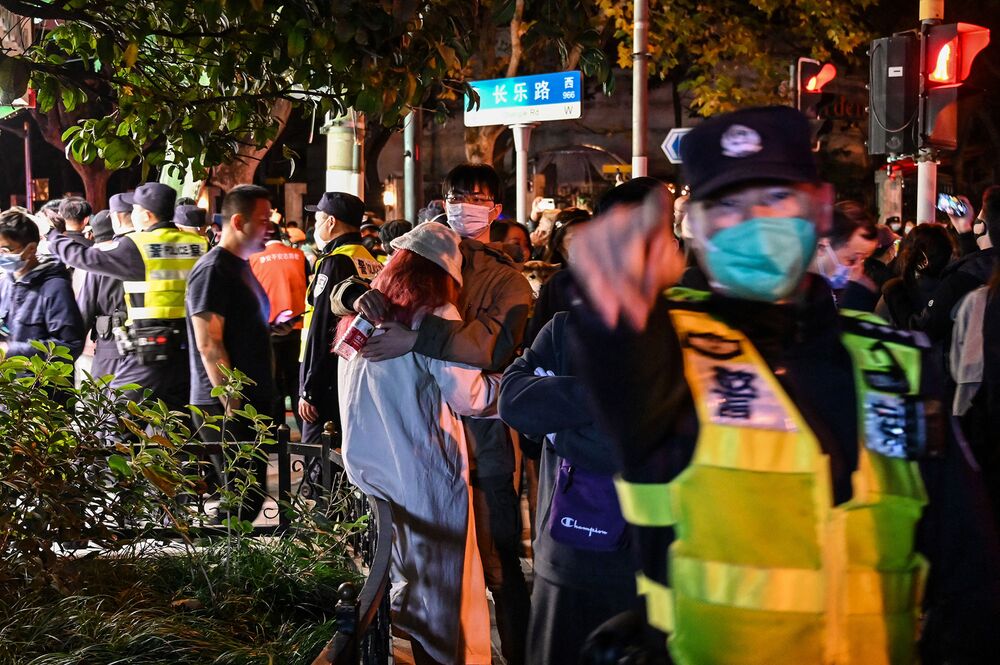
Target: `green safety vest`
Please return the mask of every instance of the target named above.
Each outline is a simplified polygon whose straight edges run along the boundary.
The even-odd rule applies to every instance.
[[[321,255],[314,266],[312,278],[309,285],[307,293],[313,297],[313,301],[324,294],[327,288],[332,288],[336,285],[328,285],[326,282],[328,278],[320,273],[320,267],[325,260],[334,255],[347,256],[354,262],[356,272],[359,277],[368,281],[372,280],[383,268],[383,264],[376,260],[362,244],[343,244],[328,253]],[[301,334],[300,362],[304,362],[309,336],[309,332],[314,306],[307,303],[303,319],[303,326]]]
[[[772,665],[912,665],[915,661],[918,609],[928,566],[914,548],[914,532],[927,498],[916,463],[905,458],[906,404],[919,396],[922,350],[901,335],[875,334],[881,325],[871,315],[854,315],[853,325],[846,325],[842,340],[852,359],[858,393],[859,461],[852,478],[853,497],[844,504],[833,506],[829,461],[803,417],[747,337],[697,308],[678,303],[670,314],[683,349],[684,371],[697,411],[699,434],[690,465],[669,483],[656,484],[615,481],[625,519],[638,526],[674,528],[676,538],[668,550],[670,588],[639,574],[638,591],[646,596],[650,624],[670,634],[669,649],[677,665],[729,665],[753,663]]]
[[[185,308],[185,296],[188,276],[195,264],[208,250],[208,244],[205,238],[195,233],[174,228],[163,228],[158,230],[133,232],[128,236],[135,244],[143,258],[145,267],[145,278],[141,281],[123,281],[129,325],[135,321],[184,319],[186,315]]]

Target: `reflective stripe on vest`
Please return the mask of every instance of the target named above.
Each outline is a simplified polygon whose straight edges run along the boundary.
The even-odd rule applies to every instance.
[[[670,655],[680,665],[722,665],[752,661],[778,665],[809,662],[836,665],[912,665],[920,597],[927,565],[914,550],[914,532],[927,498],[915,463],[892,454],[877,426],[867,420],[872,403],[900,401],[920,390],[920,349],[853,334],[842,337],[855,366],[860,439],[858,467],[852,476],[853,496],[848,502],[833,507],[829,461],[803,417],[745,335],[703,313],[676,307],[670,315],[682,345],[685,374],[699,418],[699,434],[691,464],[669,484],[616,482],[624,516],[638,526],[673,526],[676,536],[669,553],[670,588],[641,577],[638,587],[646,596],[650,624],[670,633]],[[901,395],[874,391],[866,382],[864,373],[902,366],[910,391]]]
[[[358,277],[370,281],[380,272],[383,267],[362,244],[344,244],[330,252],[319,257],[313,269],[313,274],[307,290],[307,297],[311,297],[315,303],[315,297],[329,297],[329,293],[336,285],[326,283],[327,277],[319,273],[322,262],[334,255],[346,256],[352,259]],[[301,335],[300,362],[304,362],[309,340],[309,332],[314,306],[307,302],[303,318],[303,325]],[[315,294],[314,289],[320,292]],[[317,281],[322,278],[322,282]]]
[[[143,258],[145,269],[145,279],[141,281],[123,281],[129,324],[137,320],[184,319],[186,314],[184,300],[188,277],[198,259],[208,251],[207,240],[198,234],[174,228],[165,228],[152,231],[130,233],[129,237],[135,244]],[[142,296],[140,305],[136,296]]]

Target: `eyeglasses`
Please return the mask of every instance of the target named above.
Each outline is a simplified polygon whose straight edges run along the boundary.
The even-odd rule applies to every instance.
[[[474,193],[469,194],[453,193],[449,193],[445,199],[447,203],[468,203],[478,205],[493,205],[494,199],[489,195]]]

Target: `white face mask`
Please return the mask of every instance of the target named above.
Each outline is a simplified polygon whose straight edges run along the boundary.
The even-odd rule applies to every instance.
[[[481,234],[490,224],[490,214],[494,207],[463,203],[447,203],[446,208],[447,222],[452,229],[462,237],[467,238],[474,238]]]
[[[320,229],[326,227],[329,220],[329,217],[321,223],[316,225],[314,229],[314,242],[317,252],[322,253],[331,240],[328,238],[323,238]]]

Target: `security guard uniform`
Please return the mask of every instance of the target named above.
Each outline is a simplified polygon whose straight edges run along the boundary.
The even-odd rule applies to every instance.
[[[332,310],[329,296],[336,285],[345,280],[356,278],[370,282],[383,267],[361,243],[361,234],[351,232],[333,239],[315,264],[313,276],[308,288],[307,307],[303,321],[300,375],[300,396],[318,409],[319,417],[312,423],[303,423],[302,442],[317,443],[326,422],[333,421],[340,432],[339,404],[337,394],[337,357],[332,353],[337,319]]]
[[[913,663],[919,605],[926,565],[915,549],[915,528],[927,499],[919,471],[907,455],[926,446],[926,434],[913,431],[917,406],[922,406],[920,341],[875,323],[852,320],[841,338],[854,364],[860,446],[856,470],[852,474],[853,495],[844,503],[832,506],[830,468],[815,435],[773,372],[746,336],[687,301],[673,300],[670,316],[681,343],[685,376],[696,408],[699,432],[691,461],[682,473],[668,483],[617,482],[625,517],[639,527],[672,527],[677,535],[669,549],[669,586],[642,575],[638,590],[646,595],[650,623],[671,635],[671,656],[680,664],[745,662],[749,655],[765,663],[896,664]]]
[[[590,320],[589,309],[578,310],[581,371],[608,428],[622,442],[623,476],[616,482],[624,516],[635,528],[643,570],[637,581],[650,625],[668,635],[669,659],[679,665],[707,665],[820,663],[824,665],[914,664],[919,632],[981,654],[988,619],[996,614],[996,545],[976,496],[976,480],[950,434],[926,340],[919,335],[892,329],[871,317],[843,317],[837,314],[828,286],[809,275],[802,302],[779,305],[675,290],[658,300],[644,331],[608,330]],[[929,560],[933,595],[921,606]],[[969,610],[951,604],[957,588]]]
[[[187,276],[196,261],[209,250],[205,238],[194,233],[179,230],[172,222],[158,222],[144,231],[137,231],[117,239],[113,245],[106,248],[89,247],[52,231],[47,236],[49,250],[67,266],[121,281],[125,300],[125,323],[134,333],[136,361],[133,382],[152,391],[153,398],[163,399],[170,407],[179,408],[187,403],[190,378],[187,356],[184,298]]]

